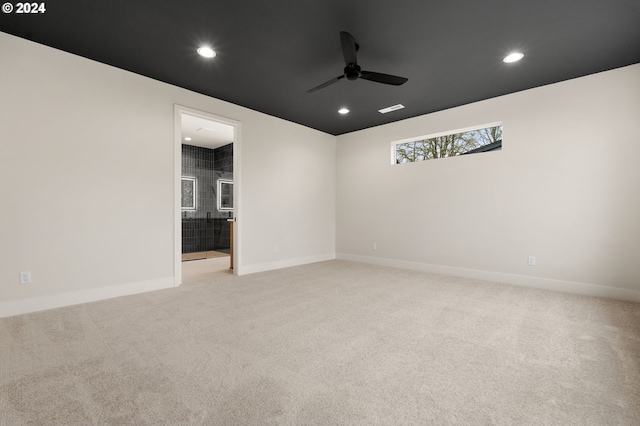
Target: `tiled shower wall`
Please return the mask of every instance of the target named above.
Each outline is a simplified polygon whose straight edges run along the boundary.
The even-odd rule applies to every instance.
[[[182,210],[182,253],[190,253],[214,250],[229,253],[230,249],[230,225],[227,219],[233,216],[233,212],[221,212],[217,210],[217,180],[222,179],[233,180],[233,144],[229,144],[213,150],[189,145],[182,145],[182,176],[196,178],[197,188],[196,210]]]

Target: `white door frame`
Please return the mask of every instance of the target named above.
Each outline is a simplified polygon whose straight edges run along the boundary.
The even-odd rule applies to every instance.
[[[174,109],[174,281],[176,287],[182,284],[182,242],[181,185],[182,165],[181,161],[182,149],[182,135],[181,131],[182,125],[181,119],[184,114],[206,119],[232,126],[234,130],[233,151],[233,177],[234,183],[233,188],[234,210],[234,233],[232,237],[234,241],[234,260],[233,271],[234,275],[239,275],[241,262],[242,251],[239,243],[241,232],[241,223],[237,223],[237,219],[241,210],[240,194],[241,186],[240,160],[241,136],[241,122],[206,112],[175,104]]]

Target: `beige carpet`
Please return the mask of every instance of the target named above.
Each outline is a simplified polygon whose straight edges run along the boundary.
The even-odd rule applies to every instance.
[[[640,425],[640,305],[340,261],[332,261],[240,277],[225,275],[212,282],[201,282],[177,288],[0,320],[0,425],[180,424],[249,425]]]

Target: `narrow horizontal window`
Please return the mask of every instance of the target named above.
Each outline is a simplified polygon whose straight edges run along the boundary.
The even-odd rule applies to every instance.
[[[406,142],[400,142],[395,144],[395,163],[398,164],[428,160],[484,152],[501,150],[502,146],[502,124],[497,126],[487,127],[455,133],[447,134]]]

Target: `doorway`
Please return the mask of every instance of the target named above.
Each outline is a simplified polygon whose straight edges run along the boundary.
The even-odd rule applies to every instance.
[[[175,280],[176,286],[182,283],[213,279],[221,274],[231,274],[237,272],[237,228],[234,224],[237,216],[238,204],[238,189],[237,152],[240,124],[236,121],[176,105],[175,110],[175,162],[176,192],[175,249]]]

